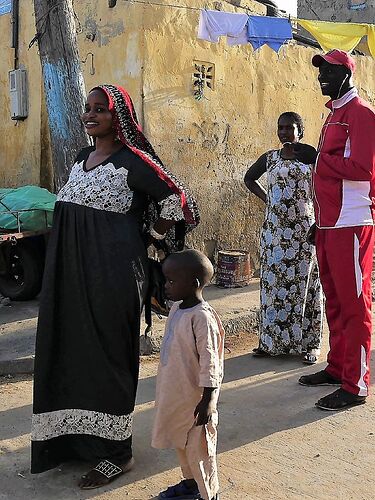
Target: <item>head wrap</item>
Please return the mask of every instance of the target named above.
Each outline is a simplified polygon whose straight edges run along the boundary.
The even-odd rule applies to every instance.
[[[155,152],[152,146],[143,133],[137,118],[133,103],[129,95],[123,87],[105,84],[94,88],[92,90],[101,89],[106,95],[109,102],[109,109],[112,114],[114,126],[120,141],[155,171],[159,178],[166,182],[172,192],[179,196],[184,216],[184,221],[178,222],[172,230],[168,232],[166,240],[170,243],[171,250],[182,249],[184,237],[187,232],[196,227],[200,220],[199,213],[196,202],[182,182],[175,177],[163,164]],[[145,218],[145,224],[148,230],[158,216],[158,208],[156,203],[150,199],[148,208]]]

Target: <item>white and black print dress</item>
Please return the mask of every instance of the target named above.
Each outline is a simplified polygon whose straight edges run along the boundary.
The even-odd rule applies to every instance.
[[[179,221],[183,219],[180,199],[149,165],[125,147],[91,170],[86,170],[86,160],[93,148],[86,148],[79,155],[72,169],[68,182],[58,195],[46,261],[36,345],[34,392],[34,410],[32,426],[32,472],[41,472],[52,468],[69,459],[98,460],[107,459],[117,464],[126,463],[131,457],[132,421],[138,377],[140,316],[148,284],[148,263],[143,231],[143,217],[150,197],[159,204],[161,218]]]
[[[272,355],[303,352],[320,348],[322,331],[322,317],[323,299],[314,247],[305,240],[309,228],[314,222],[313,208],[311,196],[311,167],[295,160],[286,160],[281,158],[279,150],[269,152],[267,159],[267,179],[268,187],[266,214],[261,235],[261,279],[260,348]]]

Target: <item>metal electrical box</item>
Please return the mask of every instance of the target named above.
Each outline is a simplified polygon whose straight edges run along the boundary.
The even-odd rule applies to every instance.
[[[28,98],[27,77],[27,73],[25,69],[17,69],[9,72],[10,99],[11,109],[11,118],[14,120],[21,120],[27,118],[28,114]]]

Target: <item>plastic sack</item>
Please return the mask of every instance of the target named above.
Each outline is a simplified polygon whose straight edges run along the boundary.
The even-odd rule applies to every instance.
[[[14,189],[8,188],[4,188],[0,189],[0,230],[11,231],[37,231],[46,229],[51,227],[56,196],[45,189],[37,186],[26,186]]]

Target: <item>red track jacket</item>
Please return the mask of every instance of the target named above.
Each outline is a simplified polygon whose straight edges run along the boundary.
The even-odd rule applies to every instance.
[[[329,101],[326,105],[331,111],[322,130],[318,151],[318,155],[313,173],[313,193],[316,223],[318,227],[323,229],[370,225],[374,225],[375,204],[375,112],[367,102],[358,97],[357,89],[353,88],[338,100]]]

